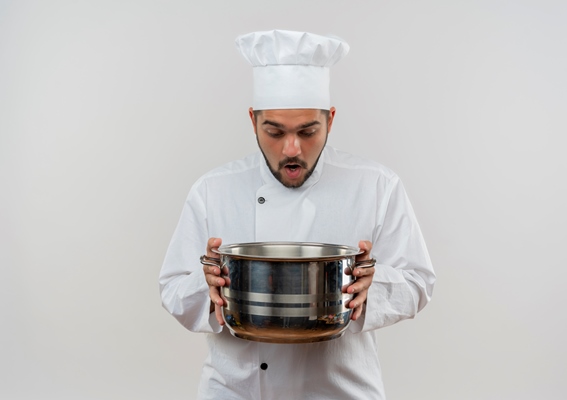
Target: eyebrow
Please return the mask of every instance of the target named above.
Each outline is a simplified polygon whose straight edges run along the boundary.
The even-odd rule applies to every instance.
[[[274,121],[268,120],[262,121],[262,125],[270,125],[280,129],[284,129],[285,127],[284,125]],[[296,130],[305,129],[312,126],[322,124],[318,121],[312,121],[301,125],[296,128]]]

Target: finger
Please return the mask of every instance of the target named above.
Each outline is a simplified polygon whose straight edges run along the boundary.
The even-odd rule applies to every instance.
[[[358,278],[356,281],[347,288],[347,293],[353,294],[355,293],[359,293],[369,288],[372,282],[372,278],[367,276],[367,277]]]
[[[362,249],[363,253],[357,256],[355,260],[360,261],[365,260],[370,258],[370,253],[372,248],[372,244],[370,241],[366,240],[361,240],[358,245],[361,251]]]
[[[370,253],[372,248],[372,244],[370,241],[366,240],[361,240],[358,245],[362,253],[358,255],[355,257],[355,261],[358,262],[368,260],[370,259]],[[365,275],[365,273],[360,271],[364,268],[359,268],[354,265],[353,267],[352,274],[356,277]]]
[[[368,290],[362,290],[362,291],[354,293],[352,298],[349,302],[347,306],[347,308],[349,308],[353,309],[365,303],[367,299]]]
[[[207,265],[203,265],[203,270],[206,276],[207,275],[212,275],[219,276],[221,272],[220,268],[215,266]]]
[[[209,295],[211,300],[215,305],[216,306],[222,306],[224,305],[224,301],[220,295],[218,288],[214,287],[210,287],[209,290]]]
[[[371,242],[367,240],[361,240],[359,243],[359,247],[363,250],[369,253],[371,251],[372,247],[372,242]]]
[[[220,306],[216,305],[215,306],[215,316],[219,324],[219,325],[223,326],[225,323],[224,319],[223,318],[222,308]]]
[[[361,292],[356,294],[356,295],[350,302],[348,306],[350,308],[354,309],[364,304],[367,298],[367,291],[363,291]]]
[[[362,304],[361,306],[357,306],[353,311],[351,315],[351,320],[356,320],[361,316],[363,309]]]
[[[226,285],[225,279],[212,274],[205,274],[205,278],[208,285],[208,286],[218,288],[218,287],[222,287]]]
[[[211,250],[216,249],[222,244],[222,239],[220,238],[215,238],[213,237],[208,240],[207,245],[207,256],[209,257],[213,257],[218,258],[218,255]]]
[[[351,318],[353,316],[357,317],[361,314],[363,305],[366,300],[366,296],[362,294],[358,294],[350,300],[347,306],[347,308],[353,309],[352,310]]]
[[[364,276],[373,276],[375,271],[377,270],[373,267],[365,267],[363,268],[356,268],[353,272],[354,276],[357,278],[361,278]]]
[[[207,252],[207,257],[218,259],[219,255],[213,252],[213,250],[218,248],[222,243],[222,239],[213,237],[208,240],[207,245],[206,254]],[[207,265],[203,265],[203,270],[206,276],[210,274],[218,276],[221,274],[220,266]],[[207,279],[208,283],[217,286],[220,284],[215,284]]]

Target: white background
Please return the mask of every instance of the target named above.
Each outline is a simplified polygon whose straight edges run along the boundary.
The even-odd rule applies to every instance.
[[[338,111],[329,144],[379,161],[399,173],[414,204],[439,277],[433,301],[417,318],[380,331],[380,355],[389,399],[563,400],[567,392],[567,315],[566,187],[567,79],[567,1],[333,1],[93,1],[0,1],[0,399],[193,399],[205,349],[204,336],[186,331],[161,308],[156,277],[190,185],[209,168],[256,151],[256,144],[247,114],[251,93],[251,69],[235,50],[234,37],[245,32],[277,28],[337,34],[351,43],[351,53],[332,69],[332,99]]]

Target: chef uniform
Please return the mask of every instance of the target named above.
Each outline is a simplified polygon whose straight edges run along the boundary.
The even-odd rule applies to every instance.
[[[298,188],[287,188],[274,177],[260,152],[217,168],[201,177],[190,190],[160,272],[160,286],[163,306],[190,331],[206,333],[209,351],[203,370],[198,391],[200,399],[385,399],[377,353],[376,329],[413,317],[426,305],[431,298],[435,277],[428,253],[412,208],[399,178],[389,169],[373,161],[362,159],[326,146],[312,175]],[[249,341],[231,336],[227,328],[219,325],[210,309],[209,289],[199,262],[210,237],[222,238],[223,244],[272,241],[317,242],[357,246],[360,240],[372,241],[372,257],[378,261],[361,318],[352,322],[343,337],[327,341],[304,344],[278,344]],[[348,45],[338,38],[288,31],[265,31],[239,36],[236,46],[254,67],[254,109],[314,108],[330,109],[328,68],[348,53]]]

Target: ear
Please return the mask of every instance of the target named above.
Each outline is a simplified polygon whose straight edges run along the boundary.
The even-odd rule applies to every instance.
[[[327,133],[330,133],[331,131],[332,126],[336,111],[336,109],[335,107],[331,107],[329,111],[329,114],[327,124]]]
[[[253,127],[254,132],[257,136],[256,125],[256,119],[254,113],[254,111],[252,107],[250,107],[249,110],[249,116],[251,120]]]

